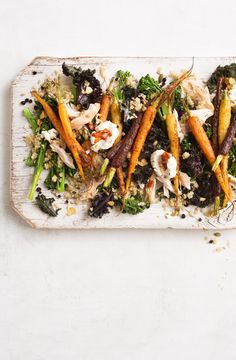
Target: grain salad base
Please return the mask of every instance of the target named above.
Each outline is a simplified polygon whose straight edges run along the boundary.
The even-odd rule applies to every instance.
[[[11,148],[12,152],[11,161],[11,196],[12,206],[27,223],[36,228],[69,229],[121,228],[158,229],[165,228],[188,229],[225,229],[236,228],[236,215],[228,222],[226,218],[230,210],[223,210],[217,218],[211,218],[206,216],[208,209],[201,210],[191,206],[183,209],[178,216],[173,216],[173,209],[163,202],[152,205],[144,212],[134,216],[127,214],[122,214],[113,209],[101,219],[89,218],[87,214],[89,204],[67,204],[63,198],[56,198],[55,205],[61,209],[56,218],[50,218],[36,207],[34,202],[28,201],[28,195],[33,169],[26,166],[24,161],[28,153],[28,147],[22,139],[30,133],[22,114],[23,106],[19,103],[26,98],[30,98],[31,89],[38,86],[47,76],[51,76],[56,70],[60,70],[63,62],[86,68],[96,69],[98,74],[102,64],[105,68],[108,76],[112,76],[118,68],[131,71],[135,76],[139,77],[145,72],[154,75],[160,67],[164,73],[177,72],[190,67],[192,63],[192,58],[101,58],[95,57],[61,58],[37,57],[18,75],[12,86],[12,138]],[[236,57],[218,58],[194,58],[194,72],[205,81],[219,64],[226,65],[236,61]],[[45,195],[50,196],[52,192],[44,190]],[[43,185],[39,181],[39,187]],[[74,210],[68,210],[71,206]]]

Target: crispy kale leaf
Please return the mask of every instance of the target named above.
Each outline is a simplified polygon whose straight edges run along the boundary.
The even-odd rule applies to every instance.
[[[131,96],[130,95],[130,91],[132,91],[132,88],[129,86],[127,86],[127,80],[131,75],[132,74],[128,71],[118,70],[116,74],[116,79],[115,77],[116,84],[114,88],[112,90],[113,95],[118,102],[123,103],[125,100],[127,95]]]
[[[135,215],[142,212],[147,208],[149,208],[150,205],[140,196],[142,195],[134,195],[136,196],[132,196],[126,199],[124,205],[123,212],[126,213],[130,214]]]
[[[217,82],[219,77],[223,76],[228,78],[231,77],[235,79],[236,79],[236,63],[231,63],[233,64],[222,66],[218,66],[215,71],[214,71],[210,77],[207,82],[207,85],[209,89],[210,93],[212,93],[216,88]]]
[[[57,209],[55,210],[52,205],[55,200],[54,198],[46,198],[46,196],[40,193],[41,194],[38,194],[36,198],[36,202],[39,208],[44,212],[50,216],[55,217],[58,215],[58,211],[61,209]]]
[[[108,194],[104,192],[103,193],[99,193],[94,197],[92,201],[91,206],[89,209],[88,214],[92,217],[98,218],[102,218],[103,215],[109,213],[109,206],[108,202],[113,200],[113,193],[110,193]]]
[[[102,91],[100,83],[98,79],[94,76],[95,70],[88,69],[86,70],[82,70],[81,67],[77,67],[63,63],[62,68],[64,75],[72,77],[73,83],[76,87],[78,96],[77,99],[77,104],[81,105],[83,109],[88,109],[89,105],[92,103],[100,102],[102,97]],[[88,85],[92,90],[90,93],[82,92]]]
[[[148,74],[145,76],[140,78],[138,85],[138,88],[139,92],[145,94],[147,99],[149,100],[150,99],[152,94],[159,92],[162,90],[160,85],[158,81],[153,78]]]

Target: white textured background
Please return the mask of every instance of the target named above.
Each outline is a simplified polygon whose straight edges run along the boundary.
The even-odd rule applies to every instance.
[[[9,207],[9,174],[10,112],[9,95],[10,83],[19,71],[36,55],[66,56],[87,55],[196,56],[213,56],[236,55],[235,26],[236,4],[234,0],[228,0],[220,2],[199,0],[192,2],[186,0],[172,1],[116,1],[46,0],[35,2],[27,0],[8,0],[1,3],[0,16],[0,89],[1,133],[0,212],[0,359],[7,360],[157,360],[188,359],[195,360],[236,360],[236,246],[235,231],[223,232],[216,245],[208,244],[206,239],[215,238],[212,232],[176,231],[40,231],[29,229]]]

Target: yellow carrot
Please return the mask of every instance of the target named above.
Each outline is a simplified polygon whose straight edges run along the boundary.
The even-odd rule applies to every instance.
[[[228,96],[227,93],[224,93],[224,95],[220,103],[219,115],[218,134],[218,141],[220,146],[224,140],[227,133],[227,131],[230,125],[231,119],[231,101]]]
[[[102,122],[107,120],[108,115],[110,107],[111,100],[109,95],[108,94],[104,94],[102,98],[99,114],[101,115],[99,117]]]
[[[175,158],[177,163],[177,170],[176,175],[174,179],[174,188],[177,202],[176,205],[179,206],[179,180],[180,160],[180,150],[177,125],[177,120],[171,111],[170,110],[166,117],[166,123],[168,136],[170,143],[170,149],[172,154]]]
[[[126,192],[127,192],[130,186],[132,175],[134,173],[138,160],[140,154],[145,141],[148,134],[151,128],[156,115],[156,106],[154,105],[150,105],[146,110],[143,116],[141,124],[133,146],[127,175],[126,186]]]
[[[113,123],[116,124],[119,131],[119,135],[116,140],[115,143],[115,144],[119,142],[120,142],[121,138],[122,138],[122,134],[123,128],[121,117],[120,106],[117,100],[113,98],[110,109],[111,113],[111,118]]]
[[[212,147],[208,137],[199,120],[197,116],[192,116],[188,119],[188,123],[193,134],[201,150],[211,166],[213,165],[216,159],[215,154]],[[230,195],[227,187],[222,176],[222,173],[220,167],[218,167],[215,172],[215,175],[219,183],[227,198],[228,199],[230,200]]]

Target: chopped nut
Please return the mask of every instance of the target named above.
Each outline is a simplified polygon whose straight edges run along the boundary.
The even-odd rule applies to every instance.
[[[190,157],[190,153],[189,152],[185,152],[182,154],[182,158],[185,159],[189,158]]]
[[[77,214],[76,213],[76,208],[72,207],[68,207],[67,210],[67,215],[69,216]]]
[[[58,178],[56,175],[53,175],[52,177],[52,181],[55,182],[57,182]]]

